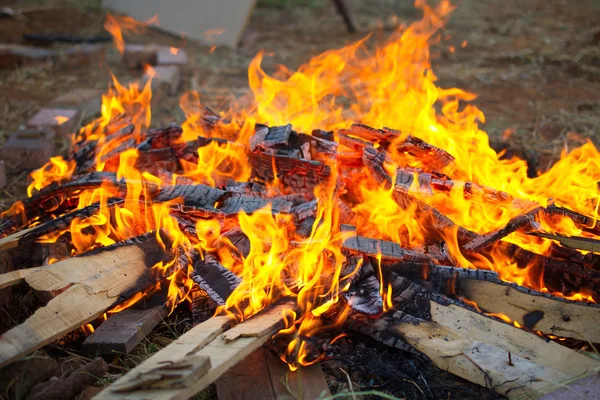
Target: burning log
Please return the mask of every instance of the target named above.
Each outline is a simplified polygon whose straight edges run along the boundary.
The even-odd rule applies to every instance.
[[[219,305],[225,305],[226,300],[237,286],[241,283],[241,279],[220,264],[214,256],[207,254],[202,261],[199,254],[195,252],[192,256],[194,271],[191,276],[193,281],[203,290],[207,293],[209,297]]]

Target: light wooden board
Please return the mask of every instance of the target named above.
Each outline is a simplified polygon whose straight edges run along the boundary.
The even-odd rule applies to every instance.
[[[2,274],[0,274],[0,289],[21,283],[25,282],[25,278],[35,272],[39,271],[42,267],[33,267],[35,268],[24,269],[12,271]]]
[[[410,323],[402,323],[395,326],[395,331],[402,336],[405,341],[416,349],[429,357],[436,366],[453,374],[485,387],[489,387],[510,398],[516,398],[520,396],[527,398],[535,396],[551,391],[554,386],[551,382],[559,382],[567,380],[570,376],[559,371],[536,364],[524,358],[512,356],[512,365],[508,365],[508,354],[505,350],[474,339],[433,322],[423,322],[418,325]]]
[[[103,0],[103,7],[128,15],[138,20],[145,21],[157,14],[159,19],[158,28],[173,34],[179,37],[183,35],[207,45],[223,45],[235,47],[239,41],[255,4],[256,0],[172,0],[168,1],[156,0]]]
[[[529,326],[532,322],[526,323],[527,318],[534,318],[535,324],[530,328],[549,334],[600,343],[600,308],[587,306],[569,302],[562,302],[539,296],[530,295],[519,291],[511,287],[490,282],[460,279],[460,287],[466,298],[477,303],[480,308],[490,313],[504,313],[512,320],[517,322],[522,326]]]
[[[144,289],[150,275],[148,261],[165,255],[154,237],[143,242],[126,246],[121,246],[82,257],[71,258],[43,268],[29,275],[24,279],[35,290],[52,292],[69,287],[51,300],[45,306],[40,308],[23,323],[11,329],[0,336],[0,367],[40,348],[74,329],[99,317],[116,302],[121,294],[132,290],[136,291]]]
[[[284,318],[282,314],[293,308],[290,304],[283,304],[263,311],[246,322],[236,325],[237,331],[241,333],[233,340],[225,340],[222,334],[226,329],[229,319],[225,317],[214,317],[196,326],[134,369],[98,395],[96,399],[186,399],[204,389],[231,368],[261,346],[279,329]],[[139,390],[127,392],[118,392],[119,386],[130,385],[132,381],[142,379],[145,373],[168,362],[185,360],[186,356],[204,356],[210,359],[211,368],[204,376],[190,384],[181,387],[173,388]],[[261,336],[256,336],[256,325],[262,322],[264,328],[270,325],[271,329],[265,329]],[[243,326],[250,321],[254,321],[248,333],[244,333]]]
[[[454,305],[443,306],[431,301],[431,316],[432,321],[477,341],[484,342],[504,350],[512,355],[521,357],[543,366],[555,369],[571,376],[577,376],[585,374],[600,367],[600,362],[537,335],[496,320],[491,319]]]

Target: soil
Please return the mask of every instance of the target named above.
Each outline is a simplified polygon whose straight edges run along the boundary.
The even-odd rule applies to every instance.
[[[475,102],[487,116],[482,128],[487,131],[494,146],[501,148],[508,147],[518,154],[525,154],[544,170],[559,158],[561,151],[589,141],[600,145],[600,1],[582,0],[575,3],[565,0],[531,0],[526,2],[514,0],[462,0],[443,32],[444,39],[434,50],[434,70],[442,87],[458,87],[480,95]],[[139,36],[125,38],[127,42],[164,44],[185,48],[191,58],[192,67],[181,90],[198,89],[204,104],[216,110],[227,108],[229,101],[248,91],[247,66],[260,49],[273,56],[265,57],[263,66],[269,73],[281,63],[293,69],[320,53],[355,41],[376,28],[381,28],[383,35],[393,29],[392,15],[396,15],[399,23],[408,23],[422,16],[409,1],[380,0],[374,1],[346,0],[347,7],[359,30],[358,34],[349,34],[331,2],[323,0],[277,7],[260,3],[253,13],[238,49],[218,48],[212,53],[208,47],[150,30]],[[480,388],[397,351],[355,339],[340,341],[334,359],[323,363],[333,392],[347,389],[346,377],[336,372],[343,367],[361,389],[376,388],[400,397],[433,399],[442,398],[476,399],[497,397],[492,391]],[[121,82],[131,79],[136,75],[124,67],[116,50],[110,49],[105,64],[76,70],[65,70],[53,65],[13,70],[0,70],[0,143],[46,103],[71,88],[107,88],[112,71]],[[0,1],[0,7],[35,9],[21,17],[0,20],[0,43],[22,43],[24,33],[58,33],[85,36],[106,34],[102,27],[104,14],[99,0]],[[5,210],[14,200],[25,196],[26,173],[8,170],[8,186],[0,191],[0,208]],[[178,105],[178,96],[163,98],[153,110],[153,122],[156,126],[185,119]],[[173,314],[179,329],[184,330],[190,325],[187,311],[181,310]],[[150,354],[146,341],[139,350],[140,360]],[[172,332],[172,318],[160,330]],[[131,366],[133,356],[115,362]],[[10,306],[2,305],[2,314],[11,314]],[[64,152],[68,145],[65,141],[57,151]],[[203,397],[212,398],[214,391]]]

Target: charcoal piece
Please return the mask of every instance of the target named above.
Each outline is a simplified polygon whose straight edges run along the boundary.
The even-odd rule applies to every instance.
[[[327,131],[319,129],[316,129],[312,131],[311,135],[317,138],[325,140],[330,142],[334,142],[334,136],[333,131]]]
[[[520,229],[526,229],[531,228],[536,224],[535,220],[535,216],[541,211],[541,207],[536,207],[536,208],[526,213],[511,219],[503,228],[481,235],[479,235],[463,246],[464,250],[471,253],[479,252],[489,246],[510,234]]]
[[[222,206],[217,209],[226,216],[234,215],[242,211],[243,211],[249,214],[264,208],[270,204],[271,210],[274,213],[290,213],[293,203],[284,198],[270,197],[272,198],[265,198],[254,196],[228,196],[223,202]]]
[[[315,160],[306,160],[278,155],[270,155],[260,151],[258,152],[249,152],[248,159],[252,167],[253,176],[267,182],[274,180],[276,175],[282,183],[290,188],[297,193],[301,193],[312,194],[315,187],[321,184],[329,184],[332,180],[331,170],[329,166]]]
[[[367,147],[373,147],[372,143],[362,139],[354,137],[344,133],[344,129],[337,134],[339,143],[343,145],[356,151],[363,151]]]
[[[373,239],[360,236],[353,236],[345,239],[342,244],[342,249],[355,253],[363,254],[372,257],[376,257],[380,256],[382,260],[391,261],[410,261],[427,263],[433,261],[433,256],[429,255],[413,250],[404,249],[397,243],[389,241],[377,239]],[[343,226],[342,231],[349,231],[352,227]]]
[[[241,182],[229,181],[223,189],[229,193],[236,194],[240,194],[252,196],[266,196],[267,189],[264,185],[258,182]]]
[[[353,136],[358,137],[370,142],[376,142],[381,144],[388,145],[399,136],[399,132],[389,129],[382,130],[373,128],[363,124],[353,124],[349,130],[341,130],[340,132],[344,134]]]
[[[309,150],[311,155],[310,159],[318,159],[323,157],[331,159],[335,159],[337,153],[337,149],[339,144],[333,140],[333,135],[331,140],[324,139],[320,137],[308,135],[309,134],[298,133],[298,140],[303,146],[308,144],[310,146]]]
[[[241,282],[240,278],[219,263],[215,257],[207,253],[203,261],[198,253],[192,254],[192,261],[194,268],[191,278],[202,289],[219,305],[225,305],[226,300]]]
[[[350,286],[347,291],[343,292],[342,295],[350,307],[354,310],[360,313],[371,316],[377,316],[383,312],[383,300],[380,294],[380,283],[375,274],[373,267],[369,261],[365,260],[358,271],[356,279]]]
[[[383,165],[386,160],[386,156],[384,153],[377,150],[373,148],[364,148],[363,155],[362,159],[365,165],[371,173],[374,178],[379,184],[388,189],[392,186],[392,179],[390,175],[384,169]]]
[[[236,226],[228,231],[222,235],[222,239],[219,241],[221,246],[222,244],[231,248],[233,246],[234,253],[233,256],[239,260],[243,257],[244,258],[248,257],[250,250],[250,243],[249,239],[243,232],[240,228]]]
[[[355,219],[355,214],[351,207],[347,204],[343,200],[338,198],[337,203],[339,211],[339,220],[341,224],[350,224],[354,223]]]
[[[288,145],[292,131],[292,124],[287,124],[289,125],[268,128],[260,127],[250,139],[250,148],[252,152],[260,149],[264,150],[269,148],[274,149],[286,147]]]
[[[194,208],[205,209],[213,211],[216,209],[215,204],[219,201],[226,195],[225,191],[205,185],[199,184],[192,185],[180,185],[164,187],[152,200],[156,202],[164,202],[178,199],[185,206]]]
[[[310,217],[314,217],[316,215],[317,207],[317,200],[311,200],[313,201],[303,203],[299,205],[295,206],[291,209],[291,213],[294,215],[296,222],[300,222]]]
[[[345,253],[345,259],[342,265],[342,269],[340,275],[340,281],[342,285],[346,285],[347,281],[352,285],[356,283],[360,276],[361,267],[365,261],[365,257],[359,254]]]
[[[192,316],[192,325],[195,326],[207,320],[212,317],[215,313],[217,307],[217,303],[203,290],[197,286],[192,289],[191,296],[192,300],[191,304]]]
[[[408,136],[403,143],[399,144],[396,148],[398,153],[406,153],[422,161],[433,170],[440,170],[454,162],[454,157],[444,150],[434,146],[414,136]]]
[[[295,224],[295,233],[299,236],[303,238],[307,238],[311,235],[316,218],[314,217],[309,217],[304,219],[300,222]]]

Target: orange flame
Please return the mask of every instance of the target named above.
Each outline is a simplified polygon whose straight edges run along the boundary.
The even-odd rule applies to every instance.
[[[143,33],[148,26],[153,25],[159,25],[158,15],[156,15],[146,21],[140,21],[128,16],[119,16],[108,13],[104,23],[104,28],[112,35],[114,44],[122,55],[124,53],[125,41],[124,43],[123,33],[133,33],[138,34]]]

